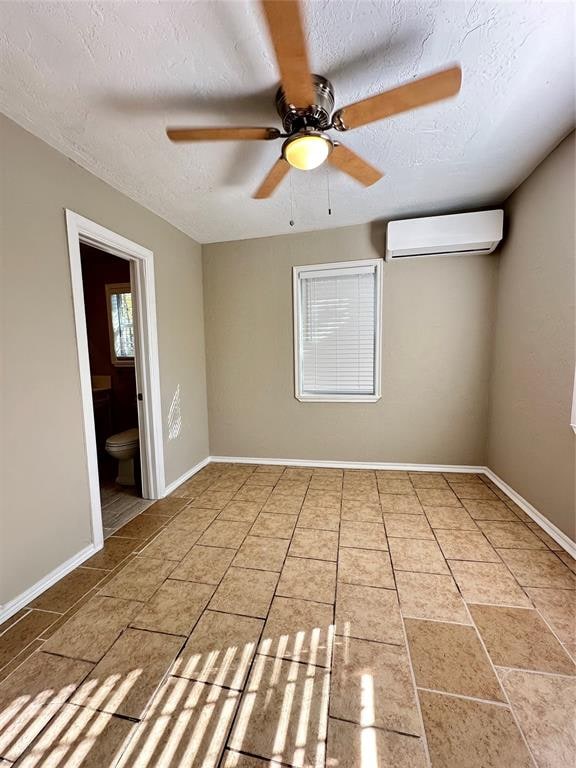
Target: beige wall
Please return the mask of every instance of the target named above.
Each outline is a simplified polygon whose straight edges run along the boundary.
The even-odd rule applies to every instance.
[[[493,312],[497,256],[408,260],[384,265],[382,399],[376,403],[300,403],[294,396],[291,266],[331,261],[381,257],[385,243],[382,228],[367,225],[336,230],[208,245],[203,248],[211,455],[365,461],[465,464],[484,464]]]
[[[12,599],[90,543],[91,538],[87,471],[83,442],[82,413],[64,212],[67,207],[155,251],[155,266],[166,481],[171,483],[208,454],[201,247],[169,224],[105,184],[10,121],[0,116],[1,189],[2,313],[2,483],[0,544],[0,603]],[[169,442],[166,423],[172,397],[180,385],[183,426],[178,438]]]
[[[573,133],[537,168],[507,202],[507,214],[510,230],[501,252],[497,307],[497,318],[487,463],[496,473],[572,539],[576,538],[576,436],[569,426],[576,353],[575,267],[576,263],[575,227],[575,139]]]

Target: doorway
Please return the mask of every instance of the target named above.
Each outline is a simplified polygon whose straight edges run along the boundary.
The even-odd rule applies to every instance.
[[[133,302],[129,261],[81,242],[80,247],[84,300],[91,378],[97,456],[104,539],[153,503],[142,498],[136,377],[135,373],[136,361]]]
[[[144,509],[151,501],[164,496],[165,486],[163,460],[153,261],[152,252],[67,209],[66,216],[84,422],[85,444],[90,491],[93,544],[100,549],[106,535]],[[109,508],[114,500],[116,494],[116,508]],[[128,458],[133,452],[131,468]]]

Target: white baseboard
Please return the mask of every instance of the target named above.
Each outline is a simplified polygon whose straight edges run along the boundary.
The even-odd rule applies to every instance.
[[[324,460],[293,459],[273,458],[212,456],[209,461],[217,463],[238,463],[280,465],[300,467],[314,467],[348,469],[388,470],[438,472],[477,473],[481,473],[486,470],[483,466],[450,465],[396,463],[374,462],[359,462]]]
[[[208,464],[215,459],[209,456],[208,456],[188,470],[176,480],[164,487],[163,497],[168,495]]]
[[[240,463],[351,469],[452,472],[457,473],[478,473],[486,475],[564,549],[576,559],[576,542],[573,541],[489,468],[480,466],[417,464],[329,461],[298,459],[275,459],[256,457],[209,456],[194,466],[165,488],[164,496],[169,494],[204,467],[210,463]],[[17,597],[0,607],[0,624],[8,619],[19,610],[89,558],[100,549],[92,543],[62,564]]]
[[[63,563],[18,596],[0,607],[0,624],[9,618],[50,587],[88,559],[100,549],[93,544],[91,544]]]
[[[524,498],[487,467],[483,466],[449,465],[399,463],[377,462],[353,462],[325,460],[292,459],[274,458],[249,457],[211,456],[208,461],[218,463],[239,463],[331,468],[352,469],[417,471],[428,472],[475,473],[484,474],[506,493],[512,500],[564,549],[574,558],[576,558],[576,544]]]
[[[485,475],[506,494],[530,517],[564,549],[576,560],[576,543],[571,539],[525,499],[490,469],[486,467],[483,470]]]
[[[15,598],[0,606],[0,624],[9,618],[35,598],[42,593],[101,549],[101,548],[92,543],[56,568],[29,588]],[[206,458],[191,468],[179,478],[164,489],[164,496],[166,496],[191,477],[211,461],[210,456]]]

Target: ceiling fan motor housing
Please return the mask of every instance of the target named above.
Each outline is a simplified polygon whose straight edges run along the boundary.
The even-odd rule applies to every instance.
[[[331,82],[326,78],[314,74],[312,75],[315,94],[315,104],[300,108],[290,104],[287,100],[283,88],[280,86],[276,94],[275,101],[277,110],[282,122],[285,132],[290,135],[301,131],[310,130],[322,131],[328,129],[331,124],[331,117],[334,106],[334,90]]]

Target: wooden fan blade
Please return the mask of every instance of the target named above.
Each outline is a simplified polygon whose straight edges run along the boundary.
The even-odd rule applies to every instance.
[[[348,130],[400,113],[456,95],[460,91],[462,74],[460,67],[457,66],[405,84],[397,88],[368,98],[338,110],[333,117],[334,126],[340,130]]]
[[[377,169],[371,165],[350,149],[340,144],[334,146],[329,158],[330,163],[355,179],[365,186],[370,186],[378,181],[384,175]]]
[[[262,6],[273,45],[280,73],[280,77],[287,101],[297,107],[307,107],[315,102],[315,93],[309,65],[302,18],[301,6],[299,0],[262,0]]]
[[[254,199],[264,199],[270,197],[280,183],[288,172],[290,168],[290,166],[286,160],[281,156],[276,162],[258,189],[253,196]]]
[[[279,138],[281,134],[279,130],[275,128],[245,127],[202,127],[200,128],[167,128],[166,133],[170,141],[179,142],[212,141],[245,140],[271,140]]]

